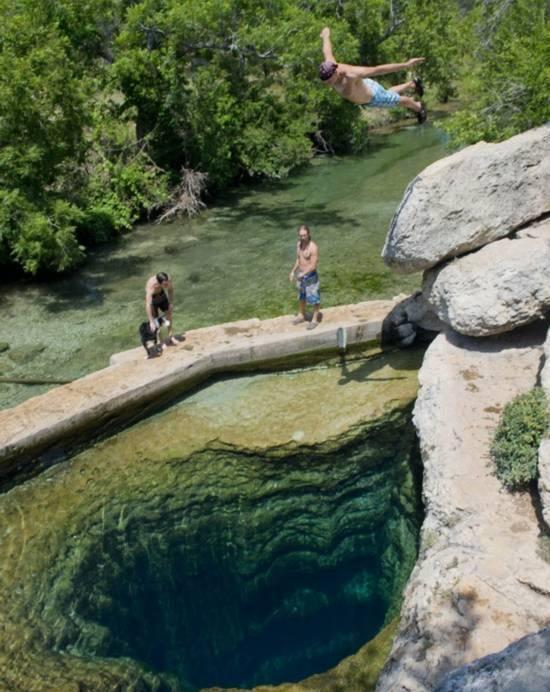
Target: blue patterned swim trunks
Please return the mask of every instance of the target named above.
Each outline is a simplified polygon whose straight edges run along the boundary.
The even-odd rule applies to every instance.
[[[305,302],[310,305],[315,305],[320,304],[320,284],[317,271],[312,271],[301,277],[299,281],[299,300]]]
[[[400,95],[395,92],[387,90],[380,84],[372,79],[366,78],[363,81],[373,96],[371,101],[363,105],[363,107],[393,107],[399,105],[401,99]]]

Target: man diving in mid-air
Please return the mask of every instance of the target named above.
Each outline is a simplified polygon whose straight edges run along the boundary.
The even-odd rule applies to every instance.
[[[325,27],[320,34],[323,43],[322,47],[325,60],[319,67],[319,78],[335,90],[344,98],[363,107],[388,107],[403,106],[415,112],[418,122],[423,124],[428,116],[423,103],[403,94],[408,89],[412,89],[421,96],[424,92],[423,85],[420,79],[416,78],[408,82],[394,86],[387,90],[371,77],[409,69],[424,62],[425,58],[413,58],[404,63],[381,65],[372,67],[343,64],[337,64],[333,54],[329,28]]]

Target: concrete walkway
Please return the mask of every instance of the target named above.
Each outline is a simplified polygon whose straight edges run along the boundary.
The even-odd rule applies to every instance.
[[[309,332],[304,325],[293,326],[291,315],[263,321],[253,319],[189,331],[184,342],[166,350],[160,358],[147,360],[141,347],[112,356],[110,366],[73,382],[53,389],[42,395],[28,400],[14,408],[0,411],[0,483],[15,474],[31,472],[38,462],[37,457],[46,452],[62,452],[66,446],[143,415],[149,410],[218,373],[249,369],[281,360],[291,368],[294,364],[293,357],[337,349],[337,331],[341,326],[346,332],[348,345],[363,344],[379,339],[383,320],[397,302],[391,301],[372,301],[323,310],[323,322],[315,329]]]

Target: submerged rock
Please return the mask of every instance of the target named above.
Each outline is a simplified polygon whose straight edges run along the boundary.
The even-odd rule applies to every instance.
[[[444,260],[474,250],[509,234],[520,227],[550,211],[550,125],[546,125],[518,135],[498,144],[477,143],[429,166],[410,183],[394,216],[382,254],[385,262],[397,271],[412,272],[432,267]]]
[[[21,365],[26,364],[34,360],[38,355],[44,351],[46,347],[40,344],[36,344],[34,345],[28,345],[10,349],[8,353],[9,358],[14,362]]]
[[[423,296],[441,320],[463,335],[484,336],[506,332],[544,317],[550,310],[550,280],[548,276],[550,264],[550,221],[547,221],[538,228],[538,237],[523,237],[516,239],[502,239],[426,273],[423,286]]]

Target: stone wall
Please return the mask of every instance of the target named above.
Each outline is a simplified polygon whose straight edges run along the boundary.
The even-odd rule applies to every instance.
[[[313,332],[292,324],[292,315],[261,321],[257,318],[189,331],[184,342],[170,349],[160,358],[146,360],[141,347],[111,357],[111,366],[29,400],[11,409],[0,411],[0,487],[16,478],[36,474],[43,466],[42,457],[46,452],[46,463],[65,454],[77,444],[140,417],[216,374],[233,371],[252,370],[282,363],[288,368],[303,362],[304,355],[312,358],[338,350],[338,334],[344,331],[349,347],[379,341],[383,320],[394,305],[396,301],[370,301],[363,303],[324,309],[322,323]]]

